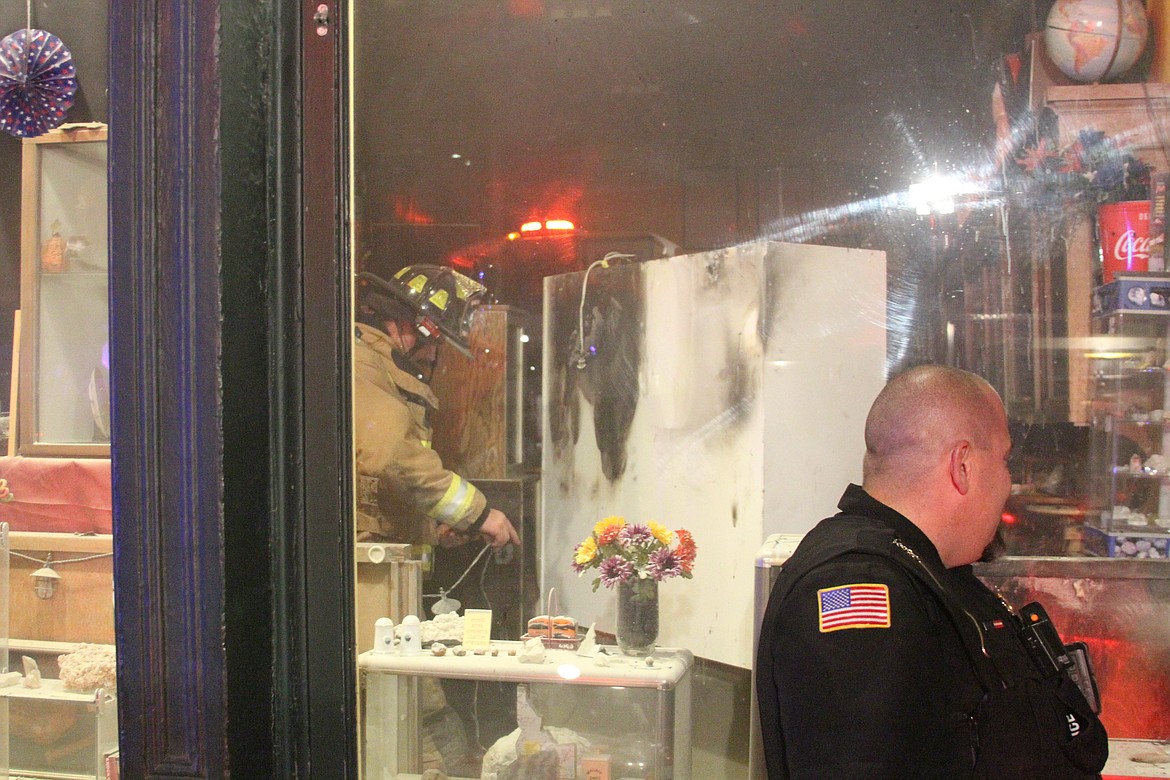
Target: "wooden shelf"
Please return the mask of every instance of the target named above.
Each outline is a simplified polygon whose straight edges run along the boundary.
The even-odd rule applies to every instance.
[[[11,531],[9,535],[10,548],[19,551],[43,551],[98,554],[112,552],[112,534],[93,534],[89,535],[43,532],[27,532]]]
[[[1052,85],[1046,88],[1046,99],[1049,105],[1059,102],[1088,101],[1100,102],[1144,99],[1147,95],[1164,99],[1170,98],[1170,84],[1157,82],[1141,82],[1137,83]]]

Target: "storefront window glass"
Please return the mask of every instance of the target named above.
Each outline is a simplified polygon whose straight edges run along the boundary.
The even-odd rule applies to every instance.
[[[985,576],[1024,600],[1082,581],[1105,595],[1067,600],[1058,617],[1093,645],[1165,654],[1170,638],[1138,639],[1111,611],[1129,596],[1150,613],[1170,595],[1160,568],[1126,568],[1128,559],[1165,559],[1170,551],[1170,468],[1163,455],[1170,278],[1162,258],[1170,105],[1162,4],[1089,41],[1059,22],[1081,4],[924,2],[817,4],[636,0],[525,0],[415,3],[354,1],[351,23],[351,240],[355,272],[355,447],[358,640],[364,687],[363,761],[408,772],[434,766],[463,777],[510,765],[537,733],[564,745],[558,761],[584,773],[595,758],[615,777],[746,777],[753,632],[770,567],[860,479],[864,415],[888,376],[920,363],[951,364],[983,375],[1004,398],[1013,438],[1012,489],[1000,527],[1006,558],[986,565]],[[531,677],[513,655],[534,632],[617,647],[623,614],[617,589],[595,588],[578,546],[609,517],[653,526],[673,548],[691,538],[698,548],[685,573],[658,584],[654,639],[671,671],[657,688],[635,673],[628,696]],[[1167,680],[1158,672],[1139,707],[1105,709],[1111,734],[1125,738],[1170,738]],[[461,531],[490,508],[506,514],[520,541],[495,550]],[[464,299],[440,267],[485,287],[462,349],[455,346]],[[683,705],[694,685],[707,685],[720,705],[694,711]],[[1121,695],[1130,667],[1104,671],[1105,699]],[[406,635],[418,633],[420,656],[402,656]],[[408,709],[414,727],[382,731]],[[464,634],[482,618],[481,649]],[[621,730],[596,725],[621,710]],[[592,664],[582,674],[613,681]]]
[[[8,4],[0,13],[0,245],[0,264],[5,282],[0,288],[0,513],[0,640],[5,684],[0,690],[0,775],[7,777],[114,777],[119,767],[115,669],[109,393],[107,203],[108,44],[106,3],[86,0],[76,3]]]

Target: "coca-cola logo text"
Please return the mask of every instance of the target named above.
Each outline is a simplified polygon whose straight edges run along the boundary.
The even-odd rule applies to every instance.
[[[1115,258],[1121,259],[1129,258],[1149,260],[1152,240],[1147,236],[1138,236],[1134,230],[1130,229],[1120,235],[1115,243],[1113,253]]]

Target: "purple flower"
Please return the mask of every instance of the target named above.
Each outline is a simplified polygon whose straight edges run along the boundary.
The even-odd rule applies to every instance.
[[[646,546],[655,541],[653,534],[647,525],[641,524],[633,524],[625,527],[619,534],[618,538],[623,547],[628,548],[635,546]]]
[[[572,568],[577,574],[582,574],[589,566],[577,563],[574,559],[570,564]]]
[[[651,554],[647,571],[648,575],[655,581],[661,581],[666,578],[680,575],[682,571],[682,564],[674,551],[668,548],[662,548]]]
[[[632,564],[619,556],[612,556],[600,563],[600,580],[607,587],[612,587],[617,584],[628,581],[634,575],[634,570]]]

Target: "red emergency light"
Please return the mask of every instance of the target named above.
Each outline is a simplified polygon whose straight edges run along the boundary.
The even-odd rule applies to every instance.
[[[543,222],[539,221],[530,221],[522,224],[520,227],[520,233],[529,233],[543,230],[552,231],[570,231],[575,229],[574,223],[568,220],[558,219],[550,219]]]

